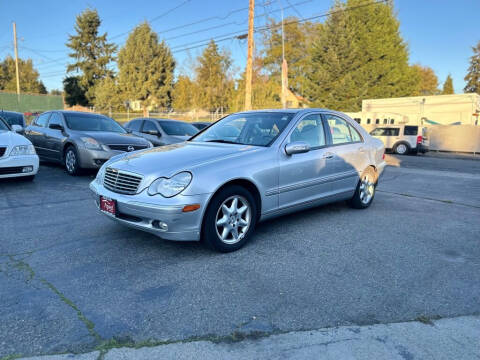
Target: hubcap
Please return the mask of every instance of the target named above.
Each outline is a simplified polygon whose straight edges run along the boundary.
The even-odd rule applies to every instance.
[[[407,149],[405,145],[403,144],[401,144],[397,146],[397,151],[398,153],[403,154],[405,153]]]
[[[243,239],[249,228],[251,223],[251,207],[248,201],[244,197],[237,195],[230,197],[223,202],[217,211],[216,220],[216,229],[219,239],[226,244],[234,244]]]
[[[67,170],[71,173],[74,172],[75,168],[76,160],[75,153],[71,150],[69,150],[66,155],[66,158],[65,162]]]
[[[375,187],[370,175],[366,174],[362,179],[360,185],[360,191],[359,193],[360,197],[360,201],[365,205],[369,203],[373,197],[375,189]]]

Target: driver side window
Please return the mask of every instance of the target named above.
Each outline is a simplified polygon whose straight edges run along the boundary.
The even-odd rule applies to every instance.
[[[317,148],[326,145],[325,135],[321,117],[320,114],[313,114],[307,116],[298,123],[296,127],[293,131],[290,136],[290,141],[295,142],[300,141],[305,142],[312,148]]]

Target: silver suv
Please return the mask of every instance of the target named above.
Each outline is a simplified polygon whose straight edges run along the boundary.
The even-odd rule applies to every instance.
[[[429,142],[427,128],[414,125],[390,125],[376,128],[370,132],[370,135],[381,140],[383,142],[386,149],[392,151],[397,154],[402,155],[411,153],[416,154],[419,152],[424,153],[429,151]]]

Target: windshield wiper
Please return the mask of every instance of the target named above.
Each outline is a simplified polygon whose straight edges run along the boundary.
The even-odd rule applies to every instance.
[[[219,139],[216,139],[212,140],[208,140],[205,142],[214,142],[221,143],[234,144],[245,145],[245,144],[237,142],[230,141],[228,140]]]

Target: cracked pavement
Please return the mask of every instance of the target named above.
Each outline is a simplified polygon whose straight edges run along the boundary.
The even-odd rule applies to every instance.
[[[389,167],[381,180],[373,205],[366,211],[352,210],[342,202],[277,219],[260,224],[252,242],[240,251],[230,254],[212,253],[197,243],[179,243],[163,241],[153,236],[123,227],[96,213],[88,188],[93,173],[72,179],[59,167],[43,164],[35,182],[5,181],[0,182],[0,300],[0,358],[10,356],[29,356],[69,352],[82,353],[98,350],[101,357],[109,354],[108,350],[125,345],[137,347],[196,339],[228,339],[255,334],[267,335],[328,327],[362,325],[408,321],[420,318],[451,317],[480,314],[480,278],[472,275],[480,273],[480,162],[472,160],[442,159],[427,157],[389,157],[400,166]]]

